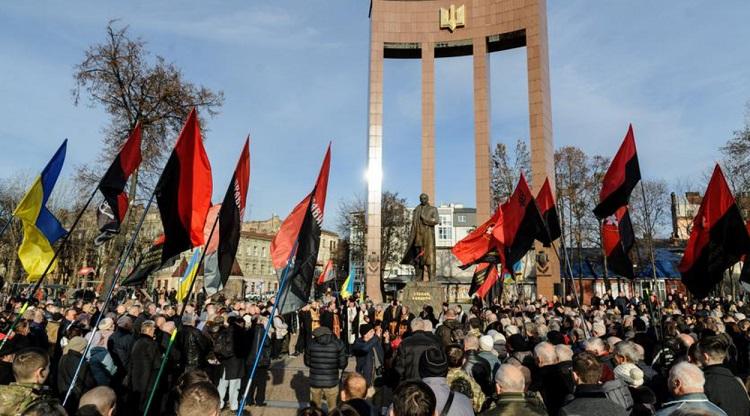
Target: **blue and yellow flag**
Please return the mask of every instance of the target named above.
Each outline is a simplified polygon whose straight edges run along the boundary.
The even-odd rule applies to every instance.
[[[187,296],[194,278],[195,278],[199,266],[201,255],[201,250],[200,248],[193,251],[193,254],[185,270],[183,277],[179,281],[176,297],[178,303],[182,303]]]
[[[341,290],[341,296],[345,299],[353,295],[354,289],[354,283],[353,272],[351,269],[346,279]]]
[[[24,235],[18,250],[19,258],[28,275],[28,282],[34,282],[39,279],[54,257],[54,251],[51,245],[67,233],[55,216],[47,209],[46,204],[59,176],[65,159],[67,143],[67,138],[59,148],[42,172],[36,179],[16,208],[13,215],[22,221]],[[56,263],[50,267],[50,271],[54,270]]]

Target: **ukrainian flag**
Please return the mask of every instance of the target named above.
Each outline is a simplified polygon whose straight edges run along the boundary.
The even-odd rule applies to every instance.
[[[350,272],[342,287],[341,293],[341,297],[345,299],[353,295],[354,290],[354,282],[353,273],[350,269]]]
[[[183,277],[180,279],[177,291],[176,298],[179,303],[182,303],[187,296],[198,269],[201,255],[201,249],[195,249],[193,254],[185,270]]]
[[[28,275],[28,282],[34,282],[39,279],[54,257],[54,251],[51,245],[67,233],[55,216],[46,208],[46,204],[59,176],[65,159],[67,143],[67,138],[59,148],[42,172],[36,179],[14,211],[13,215],[21,220],[24,232],[23,239],[18,249],[19,258]],[[56,263],[49,268],[54,271]]]

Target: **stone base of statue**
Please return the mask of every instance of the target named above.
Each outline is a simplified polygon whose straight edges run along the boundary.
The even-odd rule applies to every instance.
[[[411,312],[418,316],[424,305],[432,305],[436,317],[441,309],[442,303],[446,301],[445,289],[443,285],[438,282],[430,281],[426,282],[422,281],[407,282],[403,290],[401,300],[404,305],[408,306]]]

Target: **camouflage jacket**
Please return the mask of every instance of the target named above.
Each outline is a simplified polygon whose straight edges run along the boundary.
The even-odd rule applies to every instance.
[[[461,368],[450,368],[447,377],[447,382],[451,389],[452,390],[456,390],[464,394],[472,400],[474,412],[478,414],[482,409],[486,398],[477,382],[472,378]],[[462,380],[471,387],[471,391],[465,391],[462,389],[458,389],[453,383],[457,380]]]
[[[0,416],[15,416],[19,415],[30,405],[38,399],[44,396],[44,387],[36,384],[24,383],[16,383],[14,382],[8,385],[0,385]]]

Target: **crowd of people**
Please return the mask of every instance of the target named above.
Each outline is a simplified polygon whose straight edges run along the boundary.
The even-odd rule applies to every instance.
[[[214,299],[188,303],[183,311],[166,293],[156,293],[150,298],[119,295],[108,307],[95,300],[55,298],[42,300],[25,310],[14,331],[4,338],[0,354],[0,415],[87,415],[142,414],[150,401],[149,415],[218,415],[223,408],[237,413],[248,384],[247,409],[266,406],[266,385],[273,361],[300,354],[309,370],[309,400],[299,412],[302,416],[351,416],[646,415],[750,415],[750,403],[746,385],[750,355],[750,308],[739,300],[713,298],[693,303],[685,294],[671,293],[661,302],[654,297],[595,296],[580,307],[570,298],[514,300],[504,303],[443,304],[438,311],[427,305],[417,312],[397,301],[379,305],[358,296],[342,300],[329,291],[297,312],[272,316],[273,301]],[[10,298],[0,319],[6,329],[22,309],[23,298]],[[173,347],[169,349],[170,335],[179,328]],[[249,381],[250,368],[257,362],[255,377]],[[271,330],[264,338],[267,323]]]

